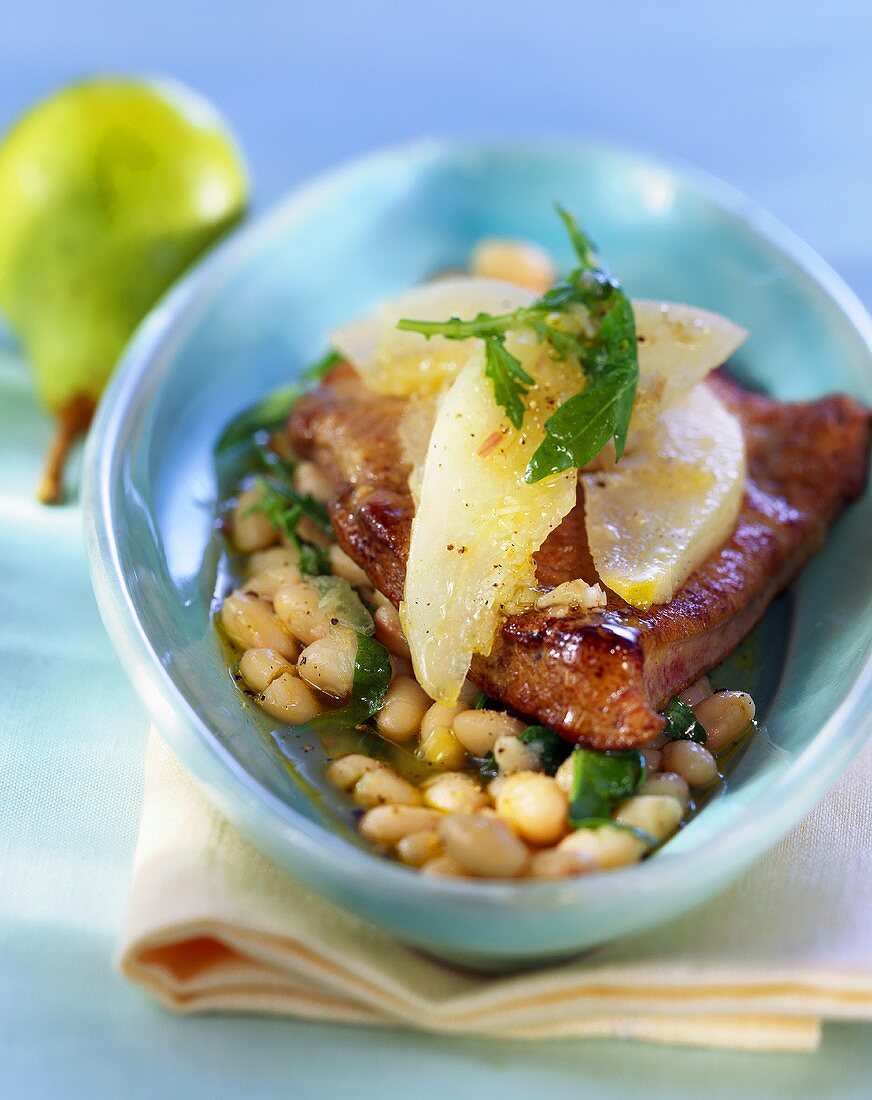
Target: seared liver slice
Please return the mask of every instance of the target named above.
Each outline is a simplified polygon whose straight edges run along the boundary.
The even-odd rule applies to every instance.
[[[826,531],[841,510],[865,490],[870,442],[870,413],[850,397],[833,396],[809,403],[782,403],[750,392],[720,373],[707,382],[742,422],[747,446],[748,482],[734,536],[693,574],[670,602],[640,613],[609,591],[607,608],[561,614],[535,610],[506,619],[491,655],[474,659],[470,678],[491,696],[567,738],[602,749],[621,749],[645,743],[663,727],[657,711],[675,694],[721,662],[762,617],[766,608],[824,542]],[[380,590],[398,606],[402,596],[413,507],[397,429],[406,401],[368,391],[349,367],[341,366],[299,402],[287,427],[295,449],[325,467],[337,488],[329,513],[340,543]],[[537,554],[538,581],[547,588],[578,577],[596,582],[585,533],[582,499]]]

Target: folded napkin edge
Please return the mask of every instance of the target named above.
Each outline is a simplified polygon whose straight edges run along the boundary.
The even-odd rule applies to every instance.
[[[300,943],[287,940],[279,945],[274,939],[211,919],[162,924],[159,931],[127,940],[116,958],[116,968],[134,982],[149,974],[152,984],[161,984],[181,997],[192,992],[205,973],[220,967],[225,973],[232,967],[241,977],[257,974],[259,984],[271,973],[275,984],[294,980],[339,991],[341,998],[400,1021],[413,1011],[435,1023],[447,1017],[473,1025],[481,1015],[500,1018],[562,1005],[575,1013],[597,1012],[605,1003],[613,1011],[637,1008],[641,1003],[666,1015],[680,1015],[689,1005],[714,1017],[736,1014],[735,1001],[751,1002],[751,1007],[787,1016],[811,1015],[831,1019],[872,1019],[872,990],[867,983],[856,989],[773,974],[757,981],[742,980],[735,972],[705,975],[705,980],[674,982],[665,987],[655,974],[650,985],[637,975],[633,981],[608,983],[599,973],[591,984],[580,975],[578,981],[509,1000],[473,993],[426,1003],[411,995],[403,999],[376,988],[351,971],[346,971]]]

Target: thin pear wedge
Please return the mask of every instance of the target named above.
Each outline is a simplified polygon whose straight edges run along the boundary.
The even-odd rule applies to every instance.
[[[419,682],[433,698],[449,704],[456,701],[474,654],[489,654],[499,626],[507,614],[536,600],[534,554],[575,503],[577,487],[576,471],[568,470],[531,484],[524,478],[529,456],[544,436],[544,423],[553,408],[577,387],[577,369],[566,362],[552,360],[533,343],[511,349],[537,377],[537,385],[529,392],[523,429],[514,430],[493,399],[481,348],[472,354],[440,401],[420,479],[419,496],[412,529],[401,617]]]
[[[699,385],[669,406],[638,448],[627,454],[613,470],[583,474],[587,538],[595,567],[602,584],[642,611],[670,600],[694,569],[730,537],[738,517],[745,486],[745,448],[741,425],[704,383]]]

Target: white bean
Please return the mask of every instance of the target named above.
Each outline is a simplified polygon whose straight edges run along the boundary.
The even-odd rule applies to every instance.
[[[711,752],[701,744],[687,740],[677,740],[665,744],[662,753],[662,766],[664,770],[673,772],[683,777],[691,787],[704,787],[714,782],[718,777],[717,763]]]
[[[449,877],[469,877],[469,871],[457,860],[448,854],[444,853],[428,860],[420,868],[421,873],[428,876]]]
[[[394,654],[389,653],[389,660],[391,667],[393,677],[405,676],[410,678],[414,678],[414,671],[411,662]],[[427,708],[432,704],[432,699],[427,695]]]
[[[317,501],[325,503],[331,500],[335,494],[332,482],[326,474],[313,462],[304,459],[298,463],[294,471],[293,479],[295,489],[302,494],[308,494]]]
[[[679,694],[678,698],[688,707],[695,708],[696,704],[700,702],[712,694],[712,686],[707,676],[703,676]]]
[[[736,741],[748,728],[755,716],[756,710],[753,699],[747,693],[734,691],[719,691],[698,702],[693,708],[698,721],[707,732],[706,749],[717,755]]]
[[[647,767],[649,774],[659,770],[661,765],[662,755],[661,750],[649,747],[640,750],[645,758]]]
[[[270,648],[289,661],[295,661],[300,648],[275,615],[269,603],[244,592],[236,591],[225,598],[221,608],[220,616],[222,625],[233,642],[242,649]]]
[[[596,828],[584,828],[578,829],[566,836],[559,844],[558,851],[571,851],[588,860],[600,869],[609,869],[636,863],[649,848],[645,843],[627,831],[606,825]]]
[[[493,750],[495,760],[501,775],[510,775],[520,772],[542,771],[541,757],[534,747],[527,744],[514,735],[501,734],[497,737]]]
[[[420,732],[420,743],[417,753],[423,759],[432,764],[451,769],[457,769],[463,766],[466,761],[466,752],[451,730],[454,717],[467,707],[460,702],[451,706],[435,703],[427,710],[422,720]]]
[[[245,651],[239,661],[238,667],[241,675],[248,687],[257,692],[263,692],[270,683],[282,673],[293,673],[293,668],[286,660],[273,650],[268,648],[253,648]]]
[[[447,853],[455,859],[467,870],[479,876],[497,878],[515,878],[525,871],[529,862],[529,853],[526,847],[502,821],[484,814],[469,815],[455,814],[443,819],[440,830]]]
[[[364,773],[354,786],[353,796],[356,803],[367,809],[378,805],[393,804],[414,806],[422,803],[422,797],[420,791],[402,778],[385,764]]]
[[[485,238],[476,245],[471,256],[470,265],[472,274],[484,278],[497,279],[530,289],[541,295],[556,282],[556,275],[550,254],[536,243],[506,238]]]
[[[429,781],[423,789],[423,795],[426,805],[445,812],[470,814],[488,805],[488,798],[479,785],[471,776],[461,772],[447,772]]]
[[[359,831],[368,840],[388,846],[394,846],[405,836],[427,830],[436,831],[443,816],[436,810],[407,804],[377,805],[365,813],[359,823]]]
[[[353,684],[356,654],[356,637],[353,631],[336,629],[327,636],[313,642],[304,649],[298,658],[297,669],[301,678],[320,690],[339,698],[345,698],[350,695]]]
[[[546,878],[561,878],[590,872],[597,868],[593,859],[581,852],[569,849],[549,848],[535,853],[531,862],[530,873],[533,877]]]
[[[481,757],[492,751],[498,737],[504,734],[516,736],[524,730],[525,724],[503,712],[486,709],[468,709],[458,714],[453,721],[451,730],[467,751],[476,756]]]
[[[328,635],[330,627],[328,616],[319,606],[319,593],[306,582],[284,585],[278,590],[273,601],[277,616],[288,631],[304,645],[308,645],[315,641]]]
[[[685,810],[684,804],[671,796],[641,794],[630,797],[621,804],[614,816],[617,822],[640,829],[661,843],[675,832],[683,817]]]
[[[301,681],[294,673],[282,673],[268,685],[258,700],[260,707],[273,717],[287,724],[296,725],[309,721],[321,712],[322,707],[308,686]]]
[[[399,614],[392,604],[386,603],[378,607],[374,615],[375,635],[378,641],[393,653],[406,659],[410,659],[410,650],[402,630]]]
[[[298,565],[299,555],[296,546],[276,546],[251,553],[246,563],[246,573],[250,577],[262,572],[291,567],[295,569]]]
[[[434,829],[411,833],[401,838],[396,845],[397,855],[401,861],[411,866],[419,867],[428,861],[434,859],[443,854],[444,848],[439,831]]]
[[[575,762],[574,755],[571,753],[558,767],[554,777],[561,790],[568,795],[571,791],[573,782]]]
[[[326,777],[331,784],[345,791],[351,790],[360,778],[367,772],[383,766],[381,762],[363,754],[357,753],[351,753],[335,760],[329,765],[326,771]]]
[[[648,776],[639,793],[643,795],[667,795],[676,799],[686,808],[690,800],[690,792],[688,782],[681,776],[672,772],[659,772]]]
[[[552,777],[532,772],[520,772],[507,777],[496,798],[496,812],[525,840],[536,845],[545,846],[554,844],[563,836],[567,828],[568,798]]]
[[[487,786],[487,793],[491,800],[495,803],[508,777],[506,776],[496,776],[495,778],[491,779]]]
[[[232,527],[233,539],[237,547],[244,552],[259,550],[278,542],[279,534],[264,512],[251,510],[262,501],[262,493],[259,487],[255,486],[243,491],[239,496],[234,506],[232,516]]]
[[[365,572],[352,560],[348,554],[337,545],[332,545],[328,552],[328,557],[333,574],[347,580],[353,586],[362,587],[367,586],[369,582]]]
[[[282,565],[282,566],[265,569],[251,577],[245,582],[245,592],[253,593],[263,598],[271,600],[282,586],[301,581],[301,575],[297,567],[292,565]]]
[[[432,702],[417,682],[411,676],[399,675],[394,678],[389,688],[383,705],[376,716],[376,725],[383,737],[395,742],[406,741],[418,733],[424,716]]]

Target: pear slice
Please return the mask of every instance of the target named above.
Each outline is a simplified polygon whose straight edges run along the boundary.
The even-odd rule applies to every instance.
[[[587,536],[593,561],[602,584],[641,610],[669,601],[688,576],[731,535],[739,513],[745,485],[745,449],[741,425],[703,383],[670,404],[639,446],[612,470],[583,474]]]
[[[375,314],[341,327],[330,334],[330,342],[358,371],[367,385],[378,392],[401,396],[436,393],[457,374],[480,343],[476,338],[460,341],[438,336],[427,338],[417,333],[399,331],[396,326],[399,319],[444,320],[454,316],[467,321],[481,312],[497,314],[511,312],[534,301],[536,294],[510,283],[467,276],[459,276],[439,280],[417,287],[398,298],[381,305]]]
[[[529,458],[545,434],[545,423],[555,409],[584,385],[576,363],[552,360],[530,329],[508,334],[507,346],[537,383],[525,398],[526,412],[522,429],[513,429],[496,403],[484,370],[483,345],[478,339],[455,341],[396,330],[401,317],[431,320],[509,312],[535,300],[532,292],[511,284],[465,276],[430,283],[382,306],[377,314],[332,332],[331,343],[355,366],[369,387],[379,392],[413,397],[401,430],[404,452],[412,462],[410,484],[416,504],[401,614],[418,680],[435,700],[455,702],[474,655],[489,653],[500,620],[536,600],[534,554],[574,504],[576,480],[573,470],[528,485],[524,477]],[[655,302],[634,303],[640,340],[640,383],[631,441],[643,456],[650,455],[659,415],[730,354],[745,336],[744,331],[720,316],[687,306]],[[704,538],[689,541],[691,559]]]
[[[446,704],[456,702],[474,654],[490,652],[498,626],[507,614],[533,603],[537,596],[533,555],[576,502],[577,474],[572,469],[529,484],[524,477],[529,457],[544,436],[544,423],[555,406],[577,389],[577,367],[550,359],[534,339],[510,348],[537,382],[526,397],[527,411],[522,429],[514,430],[495,401],[485,371],[484,351],[479,343],[441,399],[418,484],[418,502],[412,529],[401,618],[418,680],[431,697]]]
[[[747,331],[721,315],[693,306],[661,301],[633,300],[638,346],[639,382],[630,431],[644,431],[653,425],[662,411],[691,389],[716,367],[724,363],[746,339]]]
[[[396,324],[403,316],[423,320],[470,319],[480,312],[505,313],[534,302],[535,294],[514,284],[468,276],[460,276],[427,284],[381,306],[376,314],[339,328],[331,334],[331,342],[356,368],[368,386],[376,391],[396,395],[433,394],[456,375],[478,343],[475,339],[452,341],[438,335],[430,338],[397,330]],[[658,301],[634,300],[639,360],[639,384],[631,429],[641,433],[652,426],[660,412],[730,357],[746,338],[746,331],[719,314],[688,305]]]

